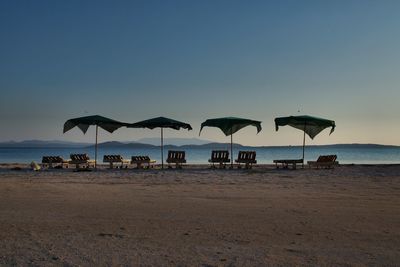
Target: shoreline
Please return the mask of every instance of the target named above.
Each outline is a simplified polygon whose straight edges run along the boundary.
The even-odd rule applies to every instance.
[[[298,168],[294,170],[290,167],[287,169],[282,169],[281,167],[277,169],[275,164],[259,164],[253,165],[252,169],[245,169],[242,164],[242,168],[238,168],[236,163],[234,164],[234,168],[230,170],[230,164],[226,164],[226,168],[218,168],[217,164],[215,168],[211,168],[211,164],[205,164],[201,163],[197,164],[184,164],[181,169],[176,169],[174,165],[173,168],[168,168],[168,166],[165,162],[164,169],[161,168],[161,164],[155,164],[153,168],[148,169],[144,168],[138,169],[129,164],[127,168],[116,168],[110,169],[108,164],[101,163],[100,165],[98,162],[96,171],[92,166],[89,170],[95,172],[99,172],[130,171],[134,172],[137,171],[170,171],[175,170],[184,172],[188,170],[200,170],[231,171],[236,171],[269,170],[273,169],[278,170],[291,170],[295,171],[299,170],[316,169],[305,164],[303,169],[299,163]],[[391,167],[400,166],[400,163],[348,163],[340,164],[329,170],[334,170],[338,168],[349,167],[375,167]],[[3,171],[9,170],[10,171],[33,171],[29,163],[22,163],[18,162],[16,163],[0,163],[0,170]],[[75,171],[75,166],[59,168],[53,168],[43,167],[41,163],[38,163],[41,168],[38,172],[46,172],[51,171],[56,172]],[[325,168],[319,168],[323,170]]]

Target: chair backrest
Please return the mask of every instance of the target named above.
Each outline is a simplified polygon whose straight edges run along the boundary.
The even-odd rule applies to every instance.
[[[322,161],[323,163],[330,162],[335,162],[337,158],[337,155],[322,155],[318,157],[317,162],[321,163]]]
[[[168,151],[168,159],[184,160],[185,158],[185,151],[170,151],[172,150]]]
[[[71,154],[70,157],[71,160],[74,161],[88,161],[90,159],[88,155],[86,154]]]
[[[136,162],[147,161],[151,159],[147,156],[132,156],[131,159],[132,161]]]
[[[246,153],[247,155],[246,151],[239,151],[238,154],[238,160],[245,160],[246,158]]]
[[[124,158],[120,155],[104,155],[103,160],[104,161],[122,161],[123,159]]]
[[[42,163],[62,163],[63,161],[62,157],[58,156],[43,156],[42,159]]]
[[[248,151],[247,156],[248,154],[248,160],[255,160],[256,158],[256,151]]]
[[[229,151],[225,150],[213,150],[211,155],[211,159],[214,160],[220,160],[229,159]]]
[[[238,160],[255,160],[256,158],[256,152],[254,151],[239,151],[238,156]]]

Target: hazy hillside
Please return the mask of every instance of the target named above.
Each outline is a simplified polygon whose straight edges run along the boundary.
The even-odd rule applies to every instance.
[[[91,147],[95,145],[92,143],[84,143],[63,141],[53,140],[49,141],[37,140],[27,140],[25,141],[17,142],[13,141],[5,142],[0,142],[0,148],[68,148]],[[174,148],[187,149],[197,148],[200,149],[230,149],[230,143],[223,143],[211,142],[204,140],[193,138],[171,138],[169,142],[164,143],[166,149],[176,149]],[[160,139],[156,143],[154,138],[139,139],[152,141],[152,144],[137,142],[122,142],[114,141],[99,143],[99,147],[104,148],[120,148],[120,147],[136,149],[147,148],[155,148],[160,146]],[[373,148],[399,148],[400,146],[373,144],[333,144],[329,145],[307,145],[307,147],[334,148],[355,148],[359,149],[366,148],[364,149]],[[257,146],[259,147],[244,146],[236,143],[232,145],[236,148],[248,149],[255,148],[276,148],[278,149],[284,147],[301,147],[299,146]],[[192,142],[198,143],[193,145]]]
[[[212,142],[212,141],[195,138],[164,138],[164,145],[172,145],[176,146],[189,145],[202,145],[207,144]],[[156,145],[159,146],[161,141],[160,138],[143,138],[138,140],[135,142],[146,144]]]

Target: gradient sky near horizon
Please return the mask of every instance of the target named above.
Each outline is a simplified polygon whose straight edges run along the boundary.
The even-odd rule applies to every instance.
[[[307,114],[335,120],[338,128],[331,136],[327,129],[307,144],[374,143],[400,145],[399,105],[400,95],[400,1],[297,1],[81,1],[4,1],[0,2],[0,124],[0,141],[35,139],[55,140],[93,141],[94,127],[84,136],[77,128],[63,135],[62,130],[64,122],[70,118],[98,114],[123,121],[132,122],[159,116],[164,116],[191,123],[195,131],[166,130],[165,137],[197,137],[201,123],[208,118],[235,116],[263,121],[263,131],[256,136],[256,128],[248,127],[235,134],[234,141],[248,145],[296,145],[302,143],[302,132],[290,127],[284,127],[275,133],[273,118],[280,116]],[[101,131],[100,141],[112,140],[123,141],[159,136],[159,130],[121,129],[112,134]],[[230,141],[219,129],[205,128],[200,138],[216,141]]]

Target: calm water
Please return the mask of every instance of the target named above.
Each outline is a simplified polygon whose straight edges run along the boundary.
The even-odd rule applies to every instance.
[[[393,163],[400,163],[400,148],[396,147],[368,148],[340,148],[306,147],[305,156],[305,160],[316,160],[319,155],[334,154],[338,155],[338,159],[340,163],[354,163],[365,164],[378,163],[382,164]],[[90,148],[0,148],[0,163],[11,163],[15,162],[22,163],[28,163],[32,161],[40,162],[43,155],[61,155],[64,159],[68,159],[71,153],[87,153],[94,159],[94,149]],[[258,163],[267,164],[271,164],[273,159],[292,158],[301,158],[302,152],[301,147],[270,147],[268,148],[254,148],[248,149],[257,151],[257,159]],[[128,159],[133,155],[148,155],[152,158],[160,162],[160,149],[155,148],[151,149],[143,149],[137,150],[120,148],[116,149],[108,148],[106,149],[102,148],[98,150],[98,158],[101,162],[104,154],[119,154]],[[206,163],[210,157],[211,149],[195,148],[197,149],[186,149],[186,155],[188,163]],[[164,161],[167,155],[167,149],[164,150]],[[234,149],[235,159],[237,156],[238,149]]]

